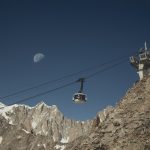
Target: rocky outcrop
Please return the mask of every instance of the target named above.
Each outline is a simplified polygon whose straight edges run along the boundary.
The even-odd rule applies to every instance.
[[[136,84],[130,89],[128,91],[123,99],[119,102],[115,108],[109,107],[97,115],[98,125],[94,129],[89,135],[80,137],[80,139],[76,140],[69,144],[68,145],[67,150],[150,150],[150,78],[144,78],[144,79]]]

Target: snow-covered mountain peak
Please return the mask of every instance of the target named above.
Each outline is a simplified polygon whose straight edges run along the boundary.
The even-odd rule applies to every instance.
[[[35,108],[39,108],[44,107],[49,108],[58,109],[56,105],[52,105],[52,106],[47,105],[44,101],[42,101],[38,103],[35,107]]]
[[[51,108],[52,110],[56,112],[60,112],[57,106],[56,105],[52,105]]]
[[[13,124],[11,119],[9,115],[10,114],[12,114],[14,110],[15,107],[19,107],[18,106],[17,104],[11,106],[7,106],[3,104],[4,105],[0,105],[0,106],[4,106],[0,108],[0,113],[7,121],[8,119],[9,124]],[[1,102],[1,104],[2,104],[2,103]]]
[[[2,106],[0,110],[0,114],[2,112],[12,112],[14,108],[18,107],[19,105],[16,104],[8,106],[3,104],[4,105],[0,105],[1,106]],[[2,103],[1,102],[1,104],[2,104]]]
[[[22,130],[27,132],[25,133],[33,133],[37,135],[46,136],[47,136],[51,137],[54,142],[67,143],[75,139],[75,137],[78,137],[84,134],[88,131],[87,129],[91,128],[91,123],[93,122],[88,122],[83,126],[82,122],[80,121],[74,121],[70,119],[65,118],[62,112],[58,109],[56,105],[49,106],[42,101],[33,107],[28,106],[23,104],[19,105],[17,104],[9,106],[5,106],[4,108],[0,109],[0,116],[2,116],[6,119],[7,123],[18,127],[24,129]],[[78,130],[80,132],[75,132]]]
[[[56,105],[54,105],[50,106],[46,104],[46,103],[42,101],[43,102],[38,103],[35,107],[33,107],[34,110],[43,114],[43,113],[46,114],[50,114],[48,116],[52,118],[53,115],[53,117],[56,116],[58,114],[62,114],[59,109],[58,109]]]
[[[2,108],[6,106],[5,104],[4,106],[4,104],[0,102],[0,108]]]
[[[55,109],[58,109],[56,105],[52,105],[51,107]]]
[[[48,107],[48,105],[43,101],[39,102],[35,107],[40,107],[44,106]]]

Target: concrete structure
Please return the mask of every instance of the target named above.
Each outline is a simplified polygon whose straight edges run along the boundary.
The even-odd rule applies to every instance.
[[[140,49],[137,55],[133,56],[130,57],[130,62],[133,67],[137,70],[137,72],[139,75],[140,80],[145,76],[150,75],[150,48],[147,48],[146,41],[145,43],[145,47]]]

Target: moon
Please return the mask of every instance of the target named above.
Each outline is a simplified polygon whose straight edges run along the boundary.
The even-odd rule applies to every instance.
[[[36,53],[33,58],[34,63],[37,63],[41,61],[45,58],[45,55],[42,53]]]

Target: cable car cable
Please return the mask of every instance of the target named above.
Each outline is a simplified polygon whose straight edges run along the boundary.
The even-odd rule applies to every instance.
[[[36,85],[32,87],[21,90],[18,91],[7,95],[0,98],[2,100],[7,98],[13,96],[29,91],[43,86],[46,85],[56,82],[60,81],[73,76],[89,71],[93,70],[102,66],[103,68],[105,64],[106,65],[107,65],[115,61],[122,59],[126,57],[128,57],[128,55],[123,55],[125,56],[121,56],[117,58],[115,58],[107,62],[105,62],[101,64],[86,68],[86,69],[78,71],[79,72],[72,73],[68,75],[64,76],[61,77],[56,79],[41,83],[41,84]],[[132,54],[135,53],[137,52],[132,52]]]
[[[76,81],[72,82],[71,82],[61,86],[47,91],[37,94],[33,96],[28,97],[21,100],[15,102],[9,105],[17,104],[15,103],[21,103],[30,99],[34,98],[47,94],[55,91],[69,86],[77,82],[74,82]]]
[[[122,64],[123,63],[127,61],[127,59],[123,60],[119,62],[106,67],[98,71],[96,71],[96,72],[91,74],[85,78],[80,78],[75,82],[80,82],[80,88],[79,92],[75,93],[73,97],[73,101],[77,104],[82,104],[86,102],[87,101],[87,97],[85,93],[84,95],[83,88],[83,84],[85,81],[86,80],[100,73],[104,72],[113,68],[117,66]]]
[[[122,64],[123,63],[127,62],[127,59],[123,60],[117,63],[111,65],[96,72],[86,77],[85,79],[87,79],[91,78],[100,73],[104,72],[113,68]]]
[[[69,86],[78,82],[78,80],[76,81],[74,81],[61,86],[47,91],[34,95],[23,99],[15,102],[9,105],[12,105],[17,103],[21,103],[30,99],[34,98],[47,94],[55,91]],[[95,76],[96,75],[100,73],[102,73],[115,67],[122,64],[123,63],[127,61],[127,59],[122,61],[121,61],[118,63],[116,63],[103,69],[96,72],[90,75],[83,79],[85,79],[85,80]]]

